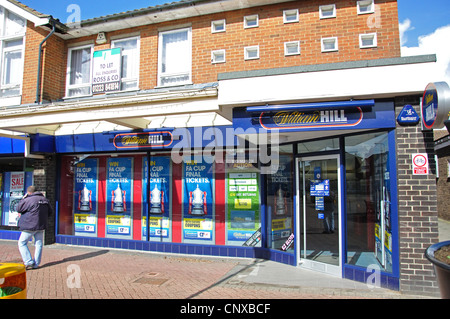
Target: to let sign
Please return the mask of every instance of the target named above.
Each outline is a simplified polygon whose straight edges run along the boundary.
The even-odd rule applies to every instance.
[[[429,170],[428,159],[428,155],[425,153],[419,153],[417,154],[412,154],[413,174],[414,175],[428,175]]]
[[[93,55],[93,73],[92,90],[93,94],[105,93],[110,92],[120,91],[121,87],[121,48],[115,48],[113,49],[103,50],[99,51],[95,51]]]

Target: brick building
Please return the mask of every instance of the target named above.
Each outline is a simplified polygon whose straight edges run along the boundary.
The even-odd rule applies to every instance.
[[[13,178],[23,178],[22,189],[32,182],[48,194],[58,211],[46,233],[47,243],[61,243],[191,254],[263,258],[364,282],[371,279],[375,270],[380,286],[412,293],[436,295],[437,289],[431,265],[424,259],[423,250],[438,239],[436,186],[433,162],[427,175],[413,175],[410,155],[424,152],[434,159],[433,135],[416,124],[399,124],[396,120],[406,104],[419,112],[423,90],[432,80],[426,71],[435,66],[436,56],[401,57],[396,0],[285,1],[234,1],[188,0],[87,20],[75,25],[65,25],[14,0],[2,0],[2,18],[16,27],[2,40],[3,68],[23,66],[23,76],[14,77],[15,92],[5,85],[0,111],[2,191],[2,224],[0,238],[16,239],[18,235],[12,201],[21,197],[21,189],[12,186]],[[17,55],[8,59],[9,42],[14,40]]]

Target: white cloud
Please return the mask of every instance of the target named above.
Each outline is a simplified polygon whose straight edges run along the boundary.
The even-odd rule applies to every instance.
[[[428,54],[436,54],[437,58],[436,66],[433,71],[433,77],[436,78],[434,82],[445,81],[450,84],[450,25],[438,28],[431,34],[420,36],[418,39],[418,47],[409,47],[405,46],[406,40],[406,32],[413,29],[411,25],[411,21],[408,19],[399,24],[402,44],[401,51],[401,56],[414,56]]]
[[[408,31],[414,30],[415,28],[411,26],[411,20],[409,19],[407,19],[405,20],[399,24],[400,34],[401,44],[402,46],[406,44],[408,40],[406,33]]]

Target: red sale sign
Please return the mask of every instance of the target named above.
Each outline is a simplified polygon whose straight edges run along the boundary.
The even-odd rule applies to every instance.
[[[11,173],[10,186],[10,191],[13,192],[22,192],[24,191],[24,187],[25,173],[23,172],[13,172]]]

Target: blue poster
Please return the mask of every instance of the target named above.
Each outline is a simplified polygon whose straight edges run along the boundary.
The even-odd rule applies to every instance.
[[[170,238],[171,204],[170,198],[171,182],[171,157],[152,157],[148,168],[146,157],[144,160],[144,167],[143,190],[144,202],[149,202],[148,203],[149,227],[149,235],[150,239],[166,239]],[[147,201],[147,183],[148,169],[150,172],[150,200]],[[146,222],[143,222],[142,230],[143,236],[147,235],[147,231]]]
[[[214,166],[210,160],[206,161],[201,159],[197,160],[186,159],[183,164],[183,239],[197,241],[213,241],[214,212],[213,207],[214,176],[213,172]]]
[[[88,158],[76,164],[74,172],[74,228],[76,235],[97,234],[97,209],[98,205],[97,201],[98,195],[98,159],[94,158]]]
[[[18,204],[25,194],[27,188],[33,184],[33,172],[5,172],[3,178],[4,187],[3,191],[2,216],[1,225],[8,226],[17,226],[18,222],[19,216],[17,209]]]
[[[106,234],[108,235],[131,236],[132,218],[132,211],[133,207],[132,203],[133,193],[133,158],[108,158],[107,163],[107,175],[106,198]]]

